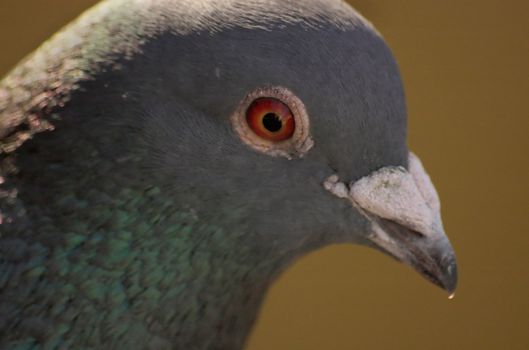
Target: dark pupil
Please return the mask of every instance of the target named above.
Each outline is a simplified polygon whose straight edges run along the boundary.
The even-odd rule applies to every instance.
[[[274,113],[267,113],[263,118],[263,124],[266,129],[271,132],[275,132],[279,131],[282,127],[282,122],[278,115]]]

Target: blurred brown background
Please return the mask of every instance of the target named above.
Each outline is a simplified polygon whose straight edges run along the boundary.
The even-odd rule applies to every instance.
[[[441,195],[445,227],[455,247],[460,267],[460,285],[453,301],[410,269],[366,248],[346,246],[327,248],[303,259],[284,274],[271,291],[248,346],[250,350],[279,349],[510,349],[529,349],[529,103],[529,2],[522,0],[439,1],[431,0],[349,0],[361,13],[373,22],[389,43],[400,64],[408,99],[410,132],[409,144],[423,160]],[[51,34],[97,0],[0,0],[0,76]]]

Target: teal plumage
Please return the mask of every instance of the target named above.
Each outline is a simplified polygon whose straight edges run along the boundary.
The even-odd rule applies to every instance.
[[[51,211],[63,221],[53,223],[45,213],[33,225],[33,245],[10,234],[2,243],[2,305],[7,308],[9,323],[2,326],[2,338],[4,349],[22,343],[29,345],[37,343],[44,347],[80,348],[84,346],[99,348],[168,348],[172,337],[179,336],[181,347],[199,343],[192,328],[170,327],[175,323],[193,323],[207,311],[210,325],[203,325],[204,336],[214,334],[222,324],[239,329],[249,328],[252,319],[228,321],[244,309],[260,302],[263,276],[274,272],[274,266],[255,262],[257,255],[240,247],[220,228],[199,222],[192,212],[178,210],[170,199],[163,196],[159,188],[119,188],[113,183],[89,184],[89,192],[77,197],[74,188],[64,187],[65,192],[50,198],[46,211]],[[219,310],[213,307],[205,309],[210,289],[224,291],[215,298],[234,299],[236,303],[221,302],[237,306],[241,309]],[[204,348],[215,347],[206,338],[200,340]],[[45,245],[54,240],[53,251]],[[214,269],[215,264],[223,264],[224,269]],[[70,220],[72,214],[84,221]],[[175,299],[184,298],[186,303],[178,303]],[[220,347],[219,339],[211,338]],[[39,209],[44,203],[34,203]]]
[[[255,313],[239,319],[234,316],[247,313],[245,309],[255,309],[260,302],[265,289],[263,283],[275,273],[279,262],[259,260],[261,253],[249,250],[247,245],[237,245],[237,232],[226,232],[221,228],[199,221],[193,211],[177,208],[171,198],[167,198],[159,188],[127,181],[127,174],[119,174],[112,164],[92,164],[96,150],[74,138],[70,156],[80,160],[77,170],[91,175],[87,177],[79,176],[74,183],[66,181],[48,197],[34,196],[35,202],[24,201],[27,211],[40,213],[32,218],[32,228],[16,234],[7,233],[0,247],[2,254],[2,312],[5,322],[1,328],[2,348],[53,348],[75,349],[84,347],[102,349],[134,348],[141,349],[172,348],[171,338],[179,337],[178,347],[193,348],[198,344],[203,348],[229,348],[242,345],[244,332],[251,326]],[[56,163],[49,162],[52,154],[40,154],[43,164],[32,164],[35,172],[23,174],[32,179],[35,192],[54,181],[46,176],[61,178],[64,170]],[[225,342],[212,334],[222,332],[222,326],[241,335]],[[202,321],[201,333],[197,334],[192,326],[183,327],[178,325],[195,325],[199,317]],[[17,236],[32,234],[31,243]],[[134,166],[121,164],[129,172]],[[229,309],[219,309],[221,305],[230,305]],[[211,306],[207,305],[210,298],[215,301]],[[221,264],[223,269],[213,268]]]

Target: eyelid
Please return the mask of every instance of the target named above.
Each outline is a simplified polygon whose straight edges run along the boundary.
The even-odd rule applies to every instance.
[[[296,95],[286,88],[278,86],[272,87],[261,87],[254,90],[247,94],[239,104],[230,119],[235,132],[244,143],[256,151],[272,156],[281,156],[290,159],[294,157],[302,157],[313,147],[314,143],[310,135],[310,128],[309,117],[302,101]],[[249,126],[246,120],[246,112],[249,106],[257,99],[263,97],[276,99],[287,105],[294,117],[295,123],[295,127],[294,134],[288,139],[280,141],[272,141],[264,139],[255,134]]]

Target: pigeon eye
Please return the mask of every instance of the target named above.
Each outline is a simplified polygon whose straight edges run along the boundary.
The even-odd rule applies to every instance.
[[[295,120],[293,115],[288,106],[284,103],[274,98],[261,97],[263,98],[258,98],[251,103],[246,112],[246,120],[251,130],[257,135],[267,140],[276,142],[285,140],[291,138],[294,133],[295,127]]]
[[[283,156],[290,159],[294,156],[302,157],[314,144],[309,134],[309,118],[303,104],[300,99],[287,89],[282,87],[264,87],[251,92],[243,99],[232,116],[231,121],[234,129],[242,141],[257,151],[274,156]]]

